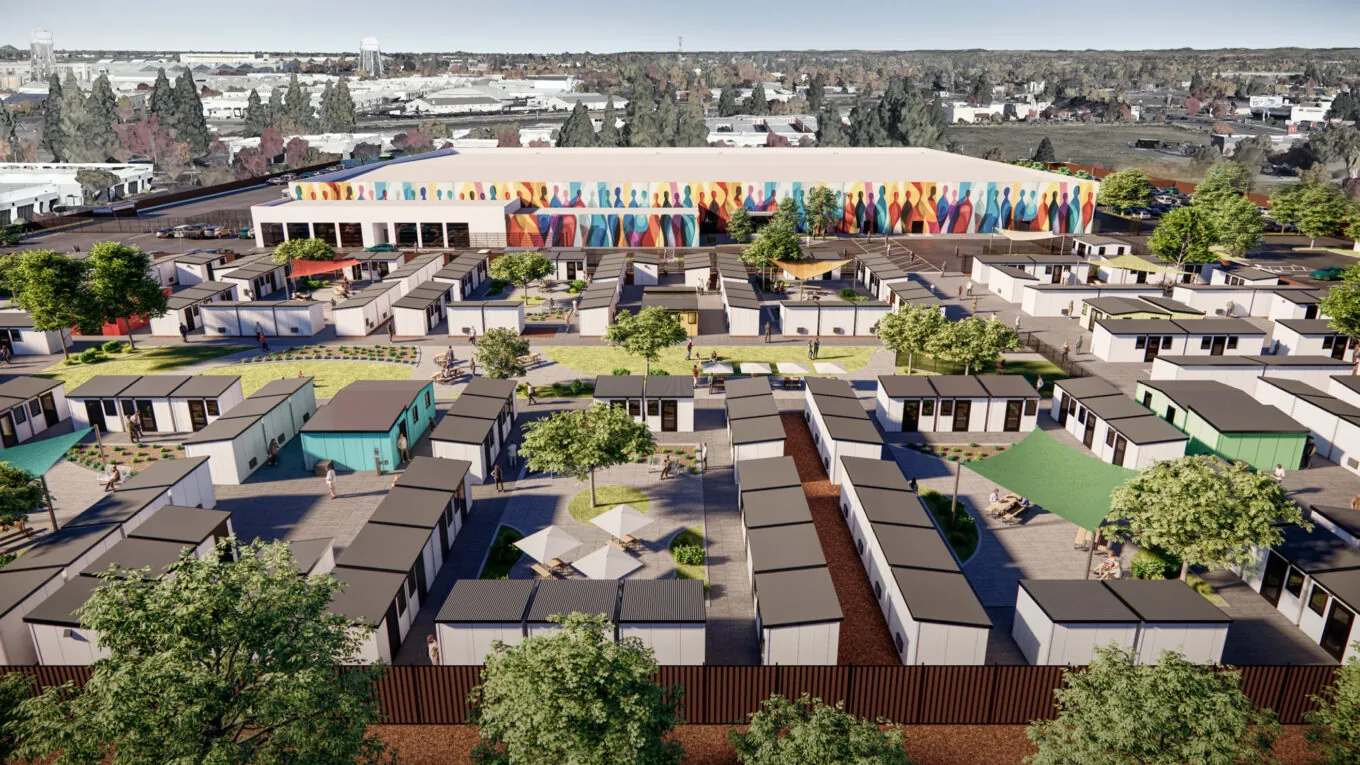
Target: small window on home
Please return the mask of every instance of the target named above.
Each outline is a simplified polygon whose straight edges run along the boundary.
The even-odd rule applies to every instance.
[[[641,401],[637,399],[629,399],[627,404],[628,408],[628,412],[630,416],[641,416]]]
[[[39,400],[33,399],[27,403],[28,410],[30,415],[35,417],[41,414],[42,409]]]
[[[1346,460],[1347,467],[1354,469],[1360,468],[1360,460],[1349,456]]]
[[[1051,275],[1053,271],[1053,267],[1051,266],[1045,266],[1044,269],[1044,274],[1047,275]]]
[[[900,654],[904,649],[904,640],[901,633],[895,632],[894,635],[894,641],[896,649]]]
[[[397,614],[399,618],[405,614],[407,607],[407,598],[404,590],[399,590],[397,594]]]
[[[953,416],[954,402],[955,401],[947,399],[940,402],[940,416],[951,417]]]
[[[1115,431],[1107,426],[1107,430],[1106,435],[1105,442],[1107,446],[1113,446],[1115,438]]]
[[[1142,402],[1145,407],[1151,408],[1152,398],[1153,397],[1151,392],[1145,391]]]
[[[1305,578],[1302,572],[1297,569],[1291,568],[1285,584],[1285,589],[1292,595],[1296,597],[1301,595]]]
[[[921,403],[921,412],[922,416],[934,416],[935,400],[931,399],[924,399]]]
[[[427,389],[425,392],[425,402],[428,407],[433,407],[433,396],[432,391]]]
[[[1206,350],[1210,349],[1212,342],[1212,338],[1209,336],[1205,336],[1201,338],[1201,349]]]
[[[129,399],[122,399],[120,402],[122,411],[124,415],[132,415],[135,411],[135,405],[133,401]]]
[[[1312,589],[1308,601],[1308,608],[1319,616],[1325,615],[1325,608],[1329,598],[1329,593],[1319,586],[1315,584]]]
[[[106,416],[117,416],[117,408],[115,402],[112,400],[102,400],[102,407],[103,411]]]
[[[859,554],[863,555],[865,551],[865,544],[863,539],[856,539],[856,547]]]
[[[285,440],[285,435],[281,434],[274,439],[280,447],[284,444]]]
[[[15,422],[21,424],[27,422],[28,416],[23,406],[17,406],[13,410]]]
[[[874,590],[876,598],[881,600],[883,595],[882,586],[880,582],[876,581],[874,583]]]
[[[258,464],[258,459],[252,457],[248,463],[248,468],[254,469]]]
[[[1136,349],[1145,349],[1147,342],[1147,336],[1140,336],[1136,338],[1135,345]]]
[[[206,413],[210,416],[218,416],[220,412],[218,401],[214,399],[209,399],[204,401]]]
[[[1087,414],[1087,410],[1083,407],[1079,406],[1077,414],[1077,421],[1081,424],[1085,425]]]
[[[647,416],[659,416],[659,401],[655,399],[651,399],[647,401]]]
[[[417,581],[414,568],[408,572],[407,580],[406,581],[408,597],[414,598],[417,591]]]
[[[300,328],[296,327],[292,327],[291,329],[290,327],[290,333],[295,334],[300,334]],[[223,332],[225,332],[225,329],[223,329]]]
[[[1334,347],[1335,340],[1335,336],[1328,336],[1323,338],[1322,345],[1322,349],[1330,349]]]
[[[1236,336],[1228,336],[1226,344],[1227,349],[1234,349],[1238,348],[1238,342],[1239,338]]]
[[[1039,399],[1026,399],[1024,406],[1024,416],[1036,416],[1039,403]]]
[[[848,504],[842,504],[842,513],[844,517],[848,518],[850,511]]]
[[[411,410],[411,420],[417,423],[420,418],[419,404],[413,404]]]
[[[1161,340],[1161,349],[1167,349],[1171,348],[1172,342],[1172,336],[1163,336]]]

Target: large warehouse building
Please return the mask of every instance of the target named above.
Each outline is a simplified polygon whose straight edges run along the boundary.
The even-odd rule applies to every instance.
[[[756,215],[770,213],[787,200],[799,205],[808,189],[825,185],[835,191],[837,231],[844,234],[972,234],[1010,229],[1068,234],[1091,232],[1097,182],[934,150],[915,148],[729,150],[706,148],[650,149],[549,149],[449,149],[326,175],[290,184],[290,196],[252,209],[258,246],[273,246],[287,239],[317,236],[345,249],[390,244],[405,247],[649,247],[700,246],[705,234],[722,232],[733,210],[742,207]]]

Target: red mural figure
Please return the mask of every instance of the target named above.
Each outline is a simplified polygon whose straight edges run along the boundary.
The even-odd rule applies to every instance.
[[[1093,191],[1088,189],[1085,201],[1082,207],[1082,218],[1083,232],[1090,232],[1094,210],[1094,204]]]
[[[576,234],[578,223],[576,214],[563,214],[554,217],[560,219],[560,246],[568,247],[572,247],[576,245]]]
[[[654,247],[655,246],[661,246],[662,242],[660,224],[660,216],[656,214],[649,214],[647,217],[647,227],[645,235],[645,242],[644,246]]]
[[[973,209],[973,205],[971,201],[971,190],[965,191],[963,199],[958,202],[957,211],[953,223],[952,234],[969,233]]]
[[[1048,220],[1048,195],[1040,193],[1040,197],[1041,201],[1037,213],[1032,221],[1030,230],[1036,232],[1045,230],[1045,225]]]
[[[889,205],[889,231],[886,233],[898,233],[900,230],[898,226],[901,215],[902,209],[900,201],[900,192],[894,190],[892,194],[892,201]]]

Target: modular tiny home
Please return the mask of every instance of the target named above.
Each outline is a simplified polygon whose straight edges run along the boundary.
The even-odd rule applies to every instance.
[[[509,648],[520,644],[524,637],[524,621],[537,583],[530,579],[488,580],[464,579],[457,580],[435,619],[441,663],[445,665],[483,665],[497,642]]]
[[[1254,390],[1257,378],[1264,376],[1295,379],[1319,388],[1326,388],[1334,375],[1349,374],[1352,365],[1348,362],[1324,356],[1253,355],[1249,356],[1160,356],[1154,360],[1151,372],[1151,380],[1200,380],[1219,381],[1233,387],[1248,391]]]
[[[61,568],[42,568],[17,571],[0,571],[0,666],[22,666],[38,664],[38,658],[31,630],[24,622],[24,618],[36,607],[62,588],[65,583]]]
[[[1138,615],[1140,623],[1135,655],[1139,664],[1156,664],[1164,651],[1177,651],[1188,661],[1204,664],[1219,664],[1232,619],[1180,579],[1164,580],[1120,579],[1103,582],[1131,611]]]
[[[363,337],[369,335],[389,320],[392,314],[392,305],[403,296],[400,283],[394,282],[378,282],[368,286],[336,305],[332,311],[332,319],[337,337]]]
[[[98,633],[81,626],[78,612],[103,582],[99,579],[85,576],[75,576],[33,608],[24,618],[25,627],[29,632],[36,651],[37,663],[42,665],[77,666],[88,666],[110,654],[106,646],[101,646]]]
[[[706,655],[706,608],[703,582],[695,580],[626,580],[622,584],[617,624],[620,639],[637,638],[655,654],[656,661],[663,666],[704,665]]]
[[[1278,463],[1292,470],[1300,467],[1305,444],[1309,436],[1308,429],[1277,409],[1258,402],[1245,392],[1216,381],[1154,381],[1139,381],[1136,394],[1137,400],[1189,436],[1186,450],[1188,454],[1212,454],[1229,461],[1239,460],[1260,471],[1271,472]]]
[[[242,484],[254,471],[267,462],[271,441],[280,448],[295,436],[316,411],[313,379],[308,377],[277,380],[268,383],[249,398],[228,410],[216,421],[191,436],[183,442],[187,455],[209,457],[213,484]]]
[[[1314,440],[1317,456],[1330,460],[1355,473],[1360,473],[1360,408],[1299,381],[1281,378],[1261,377],[1254,392],[1257,400],[1275,407],[1308,429]]]
[[[560,624],[549,619],[555,616],[565,616],[574,612],[604,616],[612,623],[616,621],[619,595],[619,582],[615,580],[585,580],[581,579],[561,580],[553,579],[540,581],[525,621],[525,633],[528,637],[561,630]],[[609,637],[615,638],[612,629]]]
[[[393,321],[396,335],[406,337],[424,337],[431,333],[444,320],[446,305],[450,302],[449,297],[453,287],[444,282],[428,281],[423,283],[392,304]]]
[[[755,575],[752,588],[755,599],[756,625],[760,641],[761,664],[766,665],[834,665],[838,662],[839,630],[844,617],[828,568],[823,567],[783,571]]]
[[[177,543],[193,549],[196,557],[203,558],[215,548],[217,542],[233,535],[230,512],[190,506],[168,505],[160,508],[134,531],[128,534],[128,539],[142,539]]]
[[[1067,666],[1089,664],[1094,657],[1096,648],[1113,644],[1126,651],[1134,651],[1141,619],[1098,580],[1042,580],[1022,579],[1019,583],[1016,608],[1011,634],[1030,665]]]
[[[425,598],[434,579],[444,564],[444,551],[434,525],[425,526],[397,525],[370,521],[361,528],[358,534],[342,552],[337,561],[337,568],[355,568],[403,573],[415,582],[416,590],[410,594],[415,611],[419,611],[419,601]]]
[[[57,569],[64,579],[75,579],[90,564],[125,536],[118,523],[109,522],[104,524],[73,526],[69,524],[50,534],[42,536],[29,549],[5,566],[4,573],[43,569]]]
[[[525,305],[523,301],[489,300],[464,300],[459,302],[449,303],[446,308],[448,335],[452,337],[484,336],[488,330],[497,328],[508,329],[518,334],[523,332],[525,325]]]
[[[63,381],[36,377],[21,376],[10,379],[0,385],[0,448],[8,448],[27,441],[70,418],[70,410],[64,394],[64,385]]]
[[[396,444],[400,436],[405,436],[411,446],[431,427],[435,413],[433,384],[428,382],[361,380],[350,384],[336,394],[327,405],[318,409],[301,431],[304,466],[310,472],[319,460],[330,460],[335,467],[346,470],[378,470],[394,469],[401,463]]]
[[[1292,355],[1319,355],[1342,360],[1346,358],[1350,340],[1347,336],[1335,330],[1329,319],[1284,319],[1275,321],[1275,326],[1272,344],[1274,352]]]
[[[593,396],[596,402],[626,407],[635,420],[646,425],[655,432],[692,432],[694,428],[694,389],[692,377],[684,375],[621,375],[597,377]]]
[[[343,586],[330,603],[330,612],[373,628],[360,644],[356,663],[368,665],[382,663],[391,665],[420,608],[414,583],[403,573],[355,568],[336,567],[330,572]]]
[[[261,332],[268,337],[311,337],[325,329],[324,304],[315,300],[292,299],[284,300],[241,302],[236,300],[200,304],[200,314],[205,333],[211,337],[255,337]]]
[[[0,346],[7,347],[13,355],[49,355],[60,353],[71,344],[71,331],[67,329],[56,331],[35,330],[33,320],[26,312],[17,310],[0,311]]]
[[[165,314],[151,317],[150,323],[152,337],[179,337],[181,325],[191,332],[204,325],[201,316],[201,307],[207,303],[238,300],[237,286],[226,282],[208,281],[175,292],[167,298],[167,310]]]

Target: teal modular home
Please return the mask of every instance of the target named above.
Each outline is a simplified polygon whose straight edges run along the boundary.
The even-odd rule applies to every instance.
[[[1188,435],[1187,454],[1212,454],[1229,461],[1241,461],[1260,471],[1272,471],[1278,463],[1291,471],[1300,468],[1305,445],[1309,438],[1309,430],[1276,408],[1260,403],[1243,391],[1218,381],[1203,380],[1185,381],[1152,380],[1138,382],[1135,398],[1145,406]]]
[[[411,447],[430,428],[435,417],[433,384],[428,382],[363,380],[352,383],[336,394],[327,405],[320,407],[300,432],[305,468],[310,471],[321,460],[331,460],[337,470],[391,470],[399,466],[398,439],[404,433]]]

